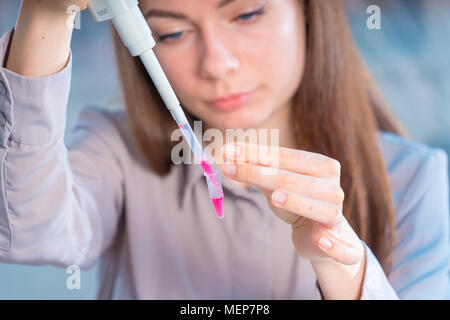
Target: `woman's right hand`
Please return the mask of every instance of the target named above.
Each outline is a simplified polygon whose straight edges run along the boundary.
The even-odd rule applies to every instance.
[[[56,73],[62,70],[67,64],[69,56],[75,13],[78,9],[83,10],[87,8],[88,4],[88,0],[23,0],[18,19],[15,29],[7,62],[6,67],[9,70],[24,76],[33,77],[45,77]]]

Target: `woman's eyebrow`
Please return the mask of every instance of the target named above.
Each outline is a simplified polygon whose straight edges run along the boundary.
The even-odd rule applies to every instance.
[[[163,17],[176,19],[187,20],[187,18],[184,14],[176,12],[172,12],[159,9],[151,9],[147,11],[147,12],[144,16],[145,18],[152,17]]]
[[[144,14],[145,18],[152,17],[163,17],[176,19],[183,20],[188,20],[188,17],[182,13],[169,11],[158,9],[150,9]],[[238,0],[221,0],[217,6],[217,8],[222,8],[228,5],[228,4]]]
[[[237,1],[235,0],[224,0],[220,1],[217,7],[217,8],[221,8],[224,7],[230,3],[234,1]]]

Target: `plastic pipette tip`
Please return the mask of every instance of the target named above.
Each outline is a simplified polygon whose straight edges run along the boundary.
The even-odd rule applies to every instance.
[[[220,198],[211,198],[213,204],[216,211],[216,214],[217,218],[222,219],[224,218],[224,198],[222,197]]]
[[[215,209],[217,218],[222,219],[224,218],[224,199],[222,185],[220,175],[214,173],[203,173],[206,179],[210,198]]]

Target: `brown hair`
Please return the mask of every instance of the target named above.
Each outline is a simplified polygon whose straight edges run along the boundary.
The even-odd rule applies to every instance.
[[[354,43],[342,2],[337,0],[299,0],[304,9],[307,27],[307,45],[306,66],[302,82],[293,98],[292,118],[292,127],[298,138],[298,149],[319,153],[338,160],[341,164],[341,186],[345,194],[343,212],[351,225],[360,237],[372,250],[388,274],[390,269],[394,242],[395,218],[388,177],[379,145],[378,130],[391,132],[400,135],[406,135],[405,131],[385,106],[384,100],[359,56]],[[170,157],[171,149],[177,142],[171,142],[170,135],[177,127],[140,60],[131,56],[114,30],[114,36],[119,73],[125,100],[128,122],[135,142],[146,164],[159,175],[163,176],[169,172],[172,164]],[[195,117],[185,110],[187,116],[192,125]]]

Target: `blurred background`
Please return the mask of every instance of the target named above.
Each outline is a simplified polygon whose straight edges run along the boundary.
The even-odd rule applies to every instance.
[[[413,139],[431,146],[440,147],[450,153],[450,0],[372,0],[344,0],[356,42],[368,66],[397,117],[401,120]],[[89,105],[96,105],[111,109],[123,108],[120,101],[118,82],[109,27],[107,23],[95,23],[86,10],[81,15],[81,29],[74,31],[72,46],[73,62],[72,85],[68,108],[68,122],[66,130],[66,140],[70,135],[71,131],[81,109]],[[66,289],[67,270],[48,266],[27,266],[7,264],[0,264],[0,299],[95,299],[98,288],[97,277],[98,265],[87,271],[81,271],[81,290],[70,290]],[[0,35],[15,26],[20,6],[20,0],[0,0]],[[369,5],[378,5],[381,10],[381,29],[369,30],[366,24],[369,15],[367,9]]]

